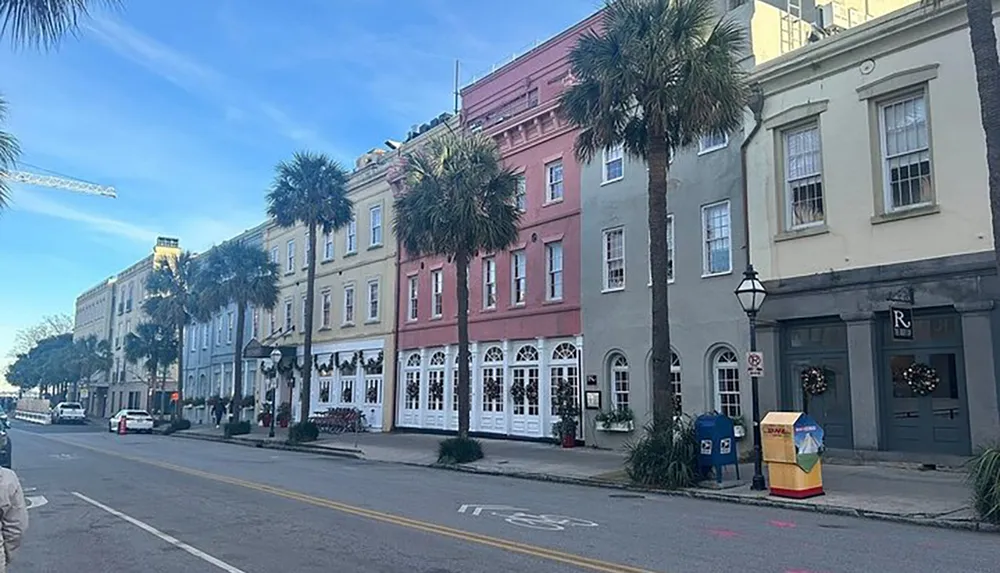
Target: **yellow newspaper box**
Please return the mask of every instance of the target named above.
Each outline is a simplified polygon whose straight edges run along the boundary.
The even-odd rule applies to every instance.
[[[815,420],[806,414],[798,412],[769,412],[761,422],[761,442],[763,453],[763,461],[767,463],[771,495],[799,499],[808,498],[824,494],[820,459],[824,448],[823,443],[824,431]]]

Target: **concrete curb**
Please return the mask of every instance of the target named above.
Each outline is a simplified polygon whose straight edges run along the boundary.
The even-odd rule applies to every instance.
[[[287,444],[262,440],[236,438],[232,439],[198,434],[189,434],[179,431],[170,435],[191,439],[226,443],[252,447],[280,450],[417,467],[528,480],[634,492],[764,507],[769,507],[839,516],[851,517],[937,528],[994,533],[1000,533],[1000,526],[972,520],[953,520],[917,517],[864,510],[850,507],[803,502],[796,502],[773,498],[740,496],[699,489],[667,490],[644,486],[593,479],[526,472],[510,472],[453,464],[402,462],[367,458],[362,450],[344,448],[336,449]]]
[[[607,489],[612,489],[678,497],[685,497],[712,501],[792,510],[860,518],[938,528],[995,533],[1000,533],[1000,526],[972,520],[953,520],[916,517],[864,510],[843,506],[787,501],[781,499],[732,495],[697,489],[667,490],[650,487],[585,478],[581,478],[524,472],[508,472],[467,466],[435,463],[430,465],[418,464],[406,464],[460,472],[566,484]]]
[[[208,436],[201,434],[186,434],[183,430],[172,433],[168,437],[179,437],[187,439],[216,442],[258,448],[305,453],[330,457],[354,459],[364,459],[363,454],[360,450],[341,448],[332,448],[301,445],[293,445],[285,443],[251,438],[233,438],[227,439],[223,437]]]

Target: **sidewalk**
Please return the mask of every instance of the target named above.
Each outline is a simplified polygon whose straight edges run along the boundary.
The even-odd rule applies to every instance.
[[[998,528],[977,522],[971,509],[964,473],[955,471],[922,471],[884,465],[843,465],[827,464],[822,466],[825,495],[805,500],[777,498],[748,489],[753,464],[743,464],[740,469],[741,480],[737,482],[730,468],[726,473],[727,480],[720,489],[712,482],[702,487],[664,493],[746,504],[763,505],[963,529],[998,531]],[[622,469],[624,458],[621,452],[583,448],[564,449],[544,443],[481,439],[486,457],[478,462],[446,468],[461,471],[597,486],[639,490],[648,489],[630,485]],[[286,446],[287,429],[276,429],[276,437],[268,440],[266,428],[254,427],[251,435],[235,437],[232,441],[259,447],[269,447],[382,462],[437,467],[437,445],[442,436],[404,433],[375,433],[324,435],[316,442],[300,446]],[[223,440],[221,431],[211,426],[197,426],[174,435],[187,438]]]

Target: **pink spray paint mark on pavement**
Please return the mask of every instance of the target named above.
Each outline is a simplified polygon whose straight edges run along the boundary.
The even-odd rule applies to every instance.
[[[769,524],[775,527],[782,528],[795,528],[796,526],[795,522],[790,522],[775,520],[769,520]]]

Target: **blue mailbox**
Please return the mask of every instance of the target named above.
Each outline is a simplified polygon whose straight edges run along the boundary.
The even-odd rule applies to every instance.
[[[731,465],[735,466],[736,478],[739,479],[739,473],[738,456],[734,424],[730,417],[713,412],[698,416],[695,421],[695,432],[699,450],[698,459],[699,469],[702,475],[706,475],[710,469],[714,469],[717,484],[722,482],[722,474],[724,466]]]

